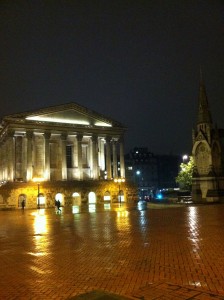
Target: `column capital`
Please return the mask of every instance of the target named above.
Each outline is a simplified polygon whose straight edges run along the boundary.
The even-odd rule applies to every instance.
[[[95,134],[94,133],[91,137],[92,142],[97,142],[98,138],[99,137]]]
[[[62,141],[66,141],[67,139],[68,134],[66,133],[61,133],[61,139]]]
[[[106,143],[110,143],[111,142],[111,138],[112,137],[108,136],[105,138],[106,142]]]
[[[83,135],[81,134],[77,134],[76,137],[77,141],[80,142],[82,141],[83,137]]]
[[[44,138],[46,139],[50,139],[51,135],[51,132],[44,132]]]
[[[32,138],[34,134],[33,131],[28,130],[27,132],[26,130],[26,137],[31,139]]]

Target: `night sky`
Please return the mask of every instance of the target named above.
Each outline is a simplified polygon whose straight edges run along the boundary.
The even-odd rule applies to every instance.
[[[128,128],[125,140],[125,149],[127,153],[133,146],[146,147],[155,154],[182,154],[191,152],[191,143],[192,129],[195,124],[198,101],[200,66],[202,70],[213,119],[220,127],[224,128],[224,1],[208,0],[180,0],[126,1],[106,0],[102,1],[68,0],[22,1],[0,0],[0,101],[1,107],[0,116],[73,102],[77,103],[121,122]]]

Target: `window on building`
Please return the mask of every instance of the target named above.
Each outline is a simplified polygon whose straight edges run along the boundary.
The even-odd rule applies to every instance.
[[[66,160],[67,168],[72,168],[72,147],[71,145],[67,145],[66,148]]]

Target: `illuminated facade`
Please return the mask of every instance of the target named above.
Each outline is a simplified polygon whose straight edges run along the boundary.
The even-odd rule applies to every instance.
[[[0,131],[0,181],[3,187],[10,183],[12,187],[21,183],[26,183],[41,182],[42,186],[47,183],[66,182],[98,181],[103,180],[109,181],[117,177],[125,178],[124,153],[123,137],[126,129],[118,122],[114,121],[86,108],[74,103],[50,107],[34,111],[10,115],[3,118]],[[5,201],[1,199],[0,193],[0,203]]]
[[[199,103],[198,114],[196,130],[193,130],[193,144],[192,155],[194,159],[195,166],[193,175],[192,190],[192,200],[195,202],[218,202],[224,200],[224,170],[223,165],[224,143],[223,145],[224,137],[224,129],[219,129],[213,125],[211,114],[209,108],[205,87],[202,78],[200,84]]]
[[[1,142],[0,151],[0,181],[30,181],[36,178],[47,181],[64,180],[78,180],[91,179],[96,180],[105,178],[110,179],[118,176],[118,172],[121,177],[125,177],[124,170],[124,161],[123,136],[125,128],[119,123],[109,119],[76,104],[73,103],[65,105],[57,106],[26,113],[17,114],[4,117],[2,123],[2,127],[0,133]],[[120,157],[120,168],[118,171],[118,166],[117,157]]]

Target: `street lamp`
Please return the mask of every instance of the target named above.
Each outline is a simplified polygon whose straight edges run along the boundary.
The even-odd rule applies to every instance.
[[[38,199],[38,203],[37,208],[40,209],[40,196],[39,198],[40,194],[39,192],[40,190],[40,183],[39,182],[37,183],[38,187],[38,196],[37,194]]]
[[[189,158],[187,154],[186,154],[182,156],[183,163],[185,163],[188,159]]]
[[[125,178],[115,178],[114,181],[116,183],[118,183],[119,191],[118,192],[119,202],[121,205],[121,191],[120,187],[122,182],[125,182]]]
[[[38,191],[37,196],[37,208],[40,209],[40,182],[45,180],[43,179],[45,178],[33,178],[33,182],[36,182],[37,184]]]
[[[137,180],[135,182],[137,181],[138,192],[138,196],[140,199],[141,201],[141,195],[140,182],[140,178],[141,172],[142,171],[138,170],[136,172],[137,179],[136,177]]]

